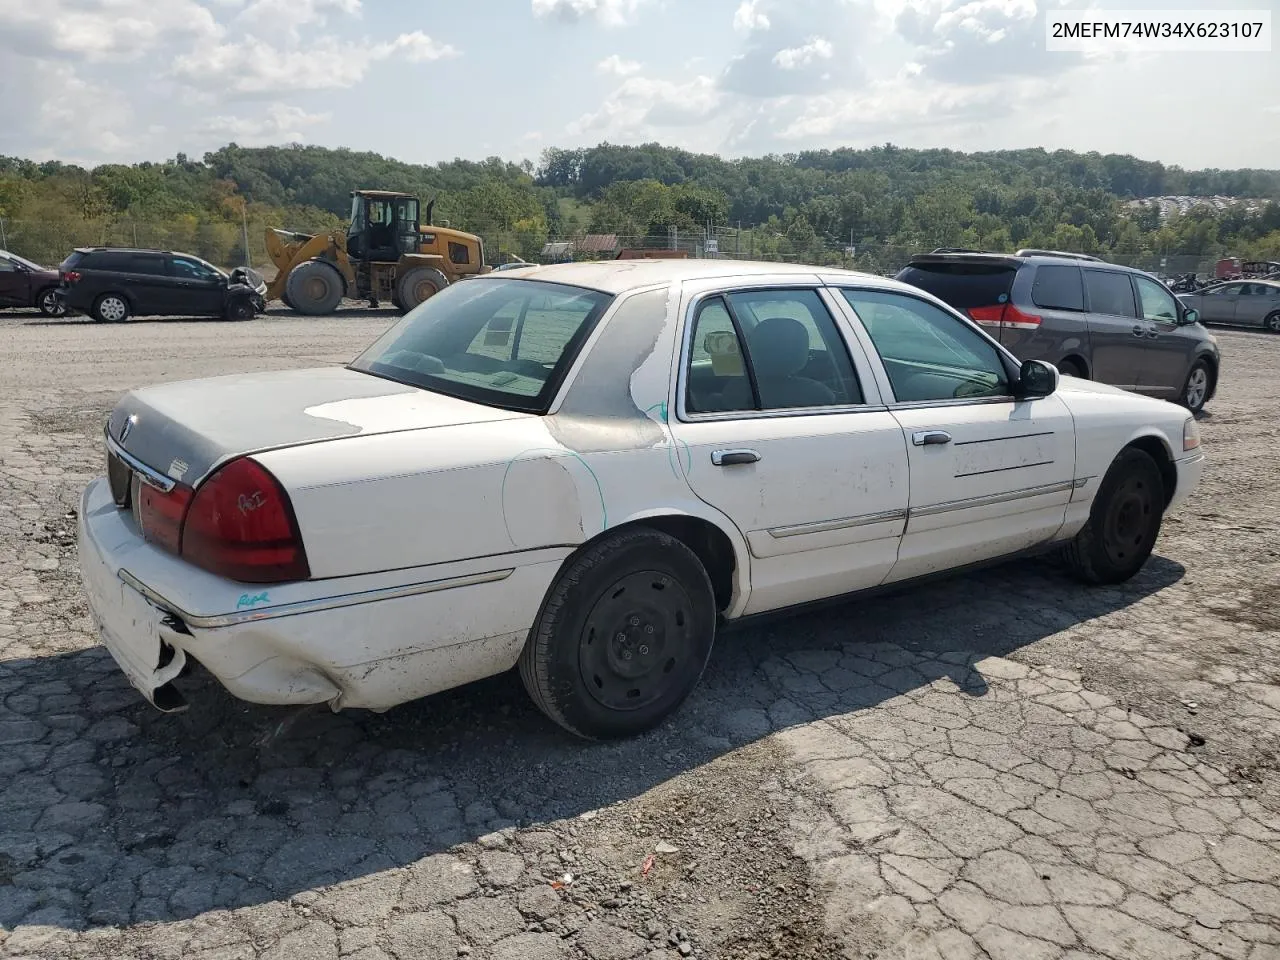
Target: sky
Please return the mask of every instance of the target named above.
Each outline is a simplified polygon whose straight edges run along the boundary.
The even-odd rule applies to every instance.
[[[533,0],[0,0],[0,154],[90,164],[195,157],[233,141],[243,146],[301,142],[371,151],[415,163],[492,157],[537,161],[544,148],[651,142],[731,156],[879,145],[985,150],[1029,147],[1122,153],[1190,168],[1280,167],[1280,39],[1269,53],[1046,53],[1045,9],[1263,9],[1280,25],[1279,0]]]

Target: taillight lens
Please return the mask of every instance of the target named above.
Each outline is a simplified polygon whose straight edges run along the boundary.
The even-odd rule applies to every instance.
[[[78,282],[81,278],[80,272],[72,271],[65,271],[61,274],[61,278],[64,283],[72,284]]]
[[[998,327],[1004,315],[1005,305],[999,305],[972,307],[968,309],[969,316],[981,325]]]
[[[175,554],[180,552],[183,519],[192,497],[192,488],[179,484],[167,493],[145,484],[138,484],[137,489],[139,522],[144,539]]]
[[[225,465],[197,488],[185,516],[181,536],[181,556],[190,563],[229,579],[251,583],[276,583],[308,579],[310,570],[292,506],[283,488],[270,472],[251,458],[240,458]]]

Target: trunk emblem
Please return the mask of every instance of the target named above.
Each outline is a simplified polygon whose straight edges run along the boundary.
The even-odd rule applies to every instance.
[[[129,435],[134,425],[137,421],[137,415],[130,415],[125,421],[122,427],[119,440],[123,443]]]

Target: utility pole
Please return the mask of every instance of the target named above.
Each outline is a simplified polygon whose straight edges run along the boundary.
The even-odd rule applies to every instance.
[[[8,245],[4,230],[4,218],[0,217],[0,249],[7,249]]]
[[[242,217],[242,234],[245,262],[245,266],[250,268],[252,267],[249,246],[247,227],[247,203],[243,198],[241,199]]]

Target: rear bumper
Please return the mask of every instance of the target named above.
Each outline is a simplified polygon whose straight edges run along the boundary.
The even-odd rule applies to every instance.
[[[164,710],[180,709],[184,702],[172,682],[193,656],[234,695],[246,701],[274,705],[327,703],[334,709],[356,707],[380,710],[507,670],[515,664],[543,598],[563,559],[557,552],[547,551],[363,577],[348,577],[263,588],[222,581],[142,541],[128,513],[117,510],[104,477],[85,489],[77,525],[83,585],[102,641],[135,688],[152,704]]]

